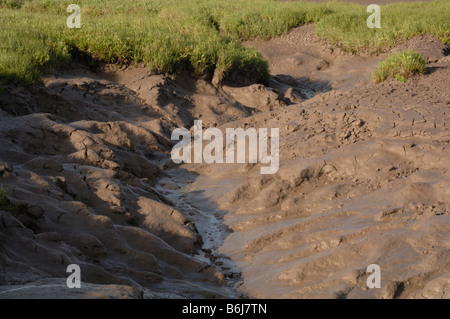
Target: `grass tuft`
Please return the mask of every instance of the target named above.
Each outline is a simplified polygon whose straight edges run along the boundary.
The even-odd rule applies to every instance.
[[[389,55],[386,59],[379,63],[378,68],[372,74],[373,79],[377,83],[381,82],[389,78],[394,78],[398,81],[402,82],[406,82],[408,78],[414,75],[419,74],[425,73],[426,63],[421,54],[413,51],[406,51],[398,53]]]
[[[18,214],[20,209],[20,207],[14,204],[8,199],[6,191],[2,188],[0,188],[0,210],[3,210],[11,212],[15,214]]]
[[[8,200],[6,195],[6,191],[2,188],[0,188],[0,207],[3,207],[3,205],[7,204]]]

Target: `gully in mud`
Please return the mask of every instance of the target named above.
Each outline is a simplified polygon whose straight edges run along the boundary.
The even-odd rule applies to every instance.
[[[268,155],[268,128],[260,128],[259,132],[254,128],[248,128],[247,130],[230,128],[226,128],[225,147],[225,159],[223,154],[224,144],[224,138],[221,130],[217,128],[209,128],[203,133],[201,120],[195,120],[193,131],[194,135],[193,142],[193,163],[202,163],[204,161],[209,164],[216,163],[235,163],[236,156],[236,163],[245,163],[246,155],[246,136],[249,140],[248,151],[248,163],[258,163],[258,157],[261,163],[271,165],[260,167],[261,174],[274,174],[278,171],[279,165],[279,128],[271,128],[270,142],[271,148],[271,156]],[[192,150],[191,135],[189,130],[185,128],[177,128],[172,132],[171,139],[176,140],[182,138],[173,148],[171,154],[172,161],[176,163],[191,163],[192,159],[191,148]],[[211,141],[203,148],[203,141]],[[235,145],[236,143],[237,154],[235,154]]]

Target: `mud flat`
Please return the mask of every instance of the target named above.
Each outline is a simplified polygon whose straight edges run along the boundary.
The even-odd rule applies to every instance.
[[[383,56],[350,56],[330,51],[315,39],[312,25],[293,29],[283,37],[260,43],[251,42],[269,62],[273,76],[269,87],[257,84],[244,87],[224,86],[216,87],[207,81],[183,75],[175,80],[147,73],[145,68],[104,65],[92,70],[81,63],[45,78],[44,85],[31,88],[9,85],[0,93],[0,186],[6,190],[8,201],[0,205],[0,298],[30,297],[117,298],[221,298],[246,296],[260,298],[450,298],[450,229],[449,94],[450,62],[447,47],[430,35],[416,37],[394,49],[414,48],[427,58],[427,73],[402,83],[389,80],[380,84],[371,82],[370,73]],[[280,128],[280,169],[275,175],[260,175],[259,164],[174,164],[170,158],[172,129],[190,126],[200,117],[205,127]],[[65,285],[67,266],[72,263],[81,265],[84,290],[70,293]],[[368,264],[379,264],[382,272],[382,289],[366,289]]]
[[[241,269],[244,283],[240,288],[246,295],[262,298],[448,298],[449,250],[449,171],[448,128],[450,97],[445,87],[450,74],[446,47],[432,36],[425,35],[413,38],[392,51],[413,48],[422,53],[428,62],[426,75],[412,79],[404,84],[392,80],[376,85],[369,79],[370,68],[384,57],[351,57],[321,50],[310,31],[311,25],[293,30],[285,36],[265,42],[251,42],[247,44],[257,47],[268,60],[273,76],[272,83],[286,100],[305,99],[299,103],[252,116],[223,127],[280,127],[280,169],[274,176],[261,176],[257,165],[231,165],[214,168],[209,165],[185,165],[186,169],[193,170],[201,175],[193,186],[202,191],[205,199],[216,203],[219,209],[227,211],[225,222],[232,231],[219,251],[229,256]],[[382,272],[382,289],[368,289],[366,268],[369,264],[378,264]],[[242,183],[232,179],[238,176],[246,176],[247,180]],[[310,46],[294,39],[309,38]],[[224,192],[222,184],[227,184],[229,189]],[[295,64],[295,60],[309,62]],[[314,96],[303,96],[310,91]]]

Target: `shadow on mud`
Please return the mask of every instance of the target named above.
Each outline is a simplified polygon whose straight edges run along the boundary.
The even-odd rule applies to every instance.
[[[307,77],[293,77],[289,75],[281,74],[273,75],[269,85],[286,95],[289,89],[290,90],[299,95],[302,99],[309,99],[313,97],[317,94],[323,93],[333,90],[330,81],[314,80]]]

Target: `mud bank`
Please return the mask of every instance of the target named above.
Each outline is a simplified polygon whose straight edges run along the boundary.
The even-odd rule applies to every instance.
[[[369,74],[384,56],[366,57],[348,56],[326,50],[315,38],[312,25],[293,30],[283,37],[262,43],[251,42],[268,59],[273,77],[269,87],[257,84],[244,87],[219,86],[184,75],[173,81],[161,75],[148,74],[145,68],[105,66],[95,70],[79,64],[45,78],[44,85],[30,88],[8,85],[0,94],[0,185],[6,192],[8,200],[0,205],[0,298],[30,297],[107,298],[216,298],[239,297],[278,298],[440,298],[449,296],[450,250],[449,151],[450,135],[448,130],[450,97],[447,87],[450,71],[448,49],[430,35],[416,37],[396,49],[413,47],[427,57],[427,74],[402,83],[390,81],[374,85]],[[259,164],[175,164],[170,160],[171,132],[177,127],[192,127],[194,119],[202,119],[204,127],[280,128],[280,169],[275,175],[260,175]],[[80,264],[84,288],[77,291],[67,291],[67,265]],[[365,268],[373,262],[381,266],[382,289],[367,289]]]

